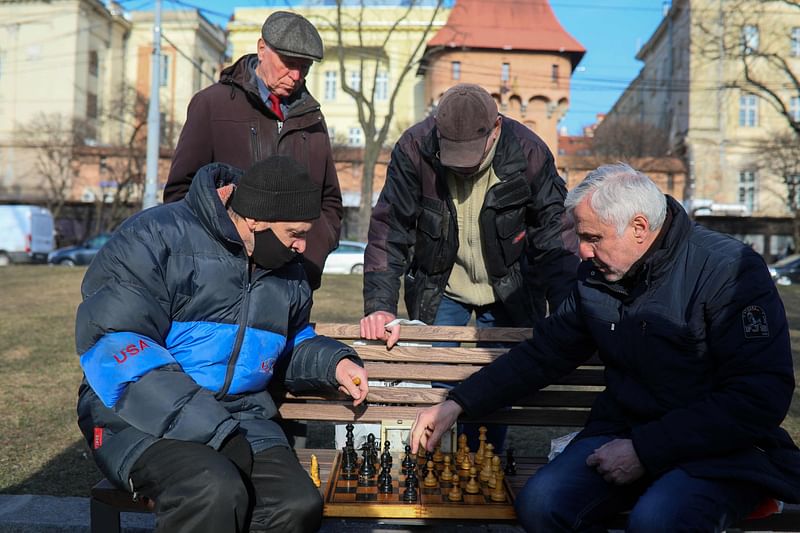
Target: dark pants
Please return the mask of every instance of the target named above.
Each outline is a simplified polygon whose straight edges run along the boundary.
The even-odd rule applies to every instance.
[[[518,519],[527,532],[592,532],[607,531],[603,524],[620,513],[630,510],[627,531],[648,533],[701,531],[706,532],[719,532],[747,516],[764,498],[764,491],[753,485],[741,482],[711,480],[691,477],[681,469],[674,469],[655,479],[642,479],[629,485],[615,485],[607,483],[594,469],[585,464],[586,458],[597,448],[615,438],[610,436],[600,436],[573,441],[561,454],[530,478],[516,499],[515,503]]]
[[[244,472],[226,456],[205,445],[177,440],[160,440],[148,448],[136,462],[131,472],[134,488],[138,493],[154,499],[158,533],[195,532],[224,533],[237,533],[249,531],[305,532],[318,531],[322,516],[322,502],[319,492],[290,449],[283,447],[275,447],[254,455],[251,472]]]
[[[452,326],[464,326],[468,324],[474,312],[477,328],[498,327],[511,327],[513,323],[502,305],[498,303],[482,306],[464,304],[443,296],[433,325]],[[487,443],[492,443],[496,454],[501,452],[503,448],[507,431],[507,425],[487,424]],[[478,437],[478,424],[467,423],[458,425],[458,434],[466,434],[471,452],[476,452],[479,444]],[[493,348],[510,348],[514,344],[485,342],[476,344],[478,347]],[[454,342],[437,342],[432,344],[437,347],[457,347],[460,343]],[[434,382],[432,386],[451,388],[449,384]]]

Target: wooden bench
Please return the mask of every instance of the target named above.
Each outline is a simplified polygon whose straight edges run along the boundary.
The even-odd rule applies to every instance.
[[[366,364],[370,380],[459,382],[492,361],[506,350],[502,348],[477,348],[475,342],[518,342],[530,336],[531,330],[516,328],[488,328],[428,326],[403,326],[401,342],[417,344],[410,346],[396,346],[390,351],[381,345],[367,344],[354,346]],[[343,395],[325,396],[320,394],[294,395],[277,389],[272,392],[279,398],[279,413],[284,420],[323,421],[334,423],[380,423],[386,420],[413,420],[419,408],[443,401],[447,391],[440,388],[408,388],[397,386],[373,386],[364,405],[353,408],[350,399]],[[593,401],[603,388],[603,368],[599,361],[594,359],[553,385],[529,397],[517,401],[511,408],[474,421],[502,423],[512,426],[540,426],[564,428],[564,434],[584,424]],[[91,499],[92,533],[117,533],[119,529],[119,512],[151,512],[153,503],[146,500],[133,502],[129,493],[115,489],[105,479],[92,489]],[[738,526],[744,531],[800,531],[800,506],[787,505],[783,512],[760,520],[750,520]],[[527,457],[517,456],[518,475],[507,477],[513,491],[520,490],[529,476],[546,462],[546,457]],[[359,325],[331,324],[316,324],[317,333],[341,340],[349,344],[359,340]],[[316,454],[319,460],[323,494],[336,450],[297,450],[298,458],[308,469],[311,453]],[[465,344],[458,348],[434,348],[423,344],[437,341],[457,341]],[[617,525],[624,528],[624,516]]]

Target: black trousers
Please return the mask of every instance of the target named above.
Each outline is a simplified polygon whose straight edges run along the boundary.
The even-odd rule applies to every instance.
[[[239,466],[223,454],[203,444],[165,439],[151,445],[136,462],[130,473],[135,492],[155,500],[156,533],[206,532],[210,533],[275,532],[311,532],[320,529],[322,514],[322,498],[292,451],[285,447],[273,447],[252,457],[252,467],[248,464]]]

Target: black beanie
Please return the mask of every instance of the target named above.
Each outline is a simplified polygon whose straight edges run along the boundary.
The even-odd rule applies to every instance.
[[[320,215],[321,189],[311,181],[307,172],[293,159],[285,156],[273,155],[255,164],[244,172],[230,202],[231,209],[239,215],[262,221],[301,221],[317,219]]]

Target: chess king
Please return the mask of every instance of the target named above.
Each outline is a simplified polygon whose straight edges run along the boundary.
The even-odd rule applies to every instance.
[[[78,399],[79,425],[102,472],[117,486],[155,500],[157,533],[192,532],[234,533],[248,531],[302,532],[320,528],[322,504],[319,492],[288,446],[286,437],[273,419],[277,409],[265,387],[273,379],[282,379],[289,390],[342,389],[359,405],[368,393],[366,372],[353,348],[316,334],[309,324],[312,296],[301,261],[309,229],[320,214],[320,191],[297,162],[285,156],[271,156],[242,172],[220,162],[199,169],[184,200],[143,211],[125,222],[93,261],[84,278],[76,326],[76,343],[84,376]]]

